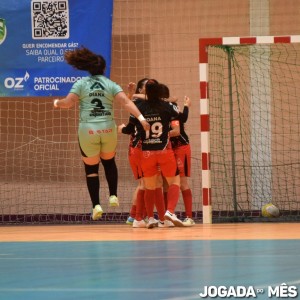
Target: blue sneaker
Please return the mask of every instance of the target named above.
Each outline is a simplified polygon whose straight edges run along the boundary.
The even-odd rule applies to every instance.
[[[127,218],[126,224],[131,225],[132,225],[135,219],[130,216]]]

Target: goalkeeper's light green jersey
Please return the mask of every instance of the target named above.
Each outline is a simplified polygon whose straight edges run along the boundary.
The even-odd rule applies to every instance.
[[[76,82],[75,82],[70,91],[70,92],[78,95],[80,99],[80,103],[79,120],[82,123],[101,122],[110,121],[114,119],[114,115],[113,106],[114,96],[123,90],[120,86],[108,78],[102,75],[96,75],[94,76],[84,77]]]

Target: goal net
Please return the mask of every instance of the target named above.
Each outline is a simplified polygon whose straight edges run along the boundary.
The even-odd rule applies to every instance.
[[[133,177],[128,160],[129,136],[119,134],[116,159],[119,173],[118,195],[121,206],[114,208],[108,207],[108,190],[102,166],[99,167],[101,200],[104,214],[100,221],[94,222],[90,219],[91,203],[86,186],[86,181],[77,140],[78,111],[74,108],[67,110],[53,108],[53,97],[46,98],[32,97],[4,97],[0,90],[0,151],[2,159],[0,166],[0,223],[7,223],[80,223],[116,222],[124,224],[129,214],[133,192],[137,184]],[[186,130],[190,139],[192,151],[192,175],[189,181],[193,195],[193,219],[200,222],[202,216],[201,189],[201,167],[199,117],[198,69],[197,64],[198,50],[194,43],[198,38],[198,30],[190,21],[184,28],[181,22],[173,22],[182,18],[182,12],[186,7],[180,2],[170,14],[170,6],[166,3],[144,1],[133,7],[126,1],[114,1],[111,62],[111,79],[118,83],[126,90],[127,84],[132,81],[136,82],[145,77],[154,78],[170,87],[171,96],[179,96],[178,104],[183,108],[183,98],[185,94],[191,98],[192,104],[186,126]],[[116,124],[128,122],[129,113],[117,104],[115,108]],[[181,195],[176,211],[180,218],[184,219],[184,207]]]
[[[3,158],[0,167],[0,223],[9,224],[40,223],[91,223],[95,224],[103,222],[125,223],[130,211],[133,193],[137,185],[128,162],[128,154],[129,136],[125,135],[119,136],[116,159],[119,173],[118,196],[120,200],[120,207],[114,208],[108,206],[108,199],[109,193],[102,166],[100,165],[99,173],[100,179],[101,205],[105,213],[99,221],[91,221],[91,203],[87,189],[83,164],[80,155],[77,138],[78,116],[78,109],[53,109],[53,98],[25,98],[2,98],[0,102],[0,152]],[[116,106],[116,120],[118,124],[128,121],[129,113],[123,109]],[[193,176],[191,183],[195,196],[200,193],[200,184],[198,176]],[[177,207],[177,212],[182,219],[185,213],[182,198]],[[200,159],[193,157],[194,172],[200,172]],[[196,213],[200,202],[194,204],[195,221],[200,219],[201,213]]]
[[[223,220],[264,220],[261,215],[261,209],[264,204],[273,203],[280,209],[281,215],[277,220],[298,220],[300,216],[300,104],[299,100],[300,90],[300,39],[296,36],[289,37],[264,37],[244,38],[200,39],[200,68],[201,110],[201,126],[202,158],[204,221],[208,223]]]
[[[2,98],[0,102],[1,138],[0,151],[3,158],[0,168],[0,222],[5,223],[81,223],[91,222],[91,201],[87,190],[84,170],[77,139],[78,115],[78,108],[70,109],[53,109],[53,98],[27,98]],[[119,144],[116,158],[119,171],[119,197],[121,205],[117,208],[111,208],[108,204],[108,189],[101,164],[99,170],[101,191],[100,202],[105,213],[99,222],[124,222],[128,216],[131,206],[132,194],[137,184],[134,179],[128,163],[127,154],[129,140],[127,136]],[[122,114],[128,119],[128,113],[117,107],[118,124]]]

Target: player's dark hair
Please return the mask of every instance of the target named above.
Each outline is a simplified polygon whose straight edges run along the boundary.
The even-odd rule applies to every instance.
[[[103,75],[105,71],[106,66],[106,62],[104,58],[100,55],[94,53],[90,50],[84,47],[81,47],[76,49],[67,51],[65,52],[64,57],[68,64],[79,70],[83,70],[87,71],[92,75]]]
[[[170,94],[168,86],[167,86],[164,84],[160,84],[161,92],[161,98],[164,99],[168,99],[170,96]]]
[[[158,110],[162,107],[162,103],[163,101],[161,99],[162,91],[161,84],[159,83],[154,79],[149,79],[146,84],[145,86],[147,101],[149,104],[153,109],[158,109]]]
[[[140,80],[139,80],[137,84],[135,93],[138,94],[140,93],[140,89],[142,89],[146,83],[149,79],[150,78],[144,78]]]

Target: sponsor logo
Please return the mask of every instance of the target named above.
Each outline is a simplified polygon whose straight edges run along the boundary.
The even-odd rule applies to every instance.
[[[28,72],[26,71],[24,76],[22,77],[9,77],[5,78],[4,83],[5,88],[10,89],[19,90],[23,90],[24,88],[24,82],[26,82],[29,78],[30,76]]]
[[[6,38],[7,32],[6,23],[5,19],[1,18],[0,19],[0,46],[3,43]]]

